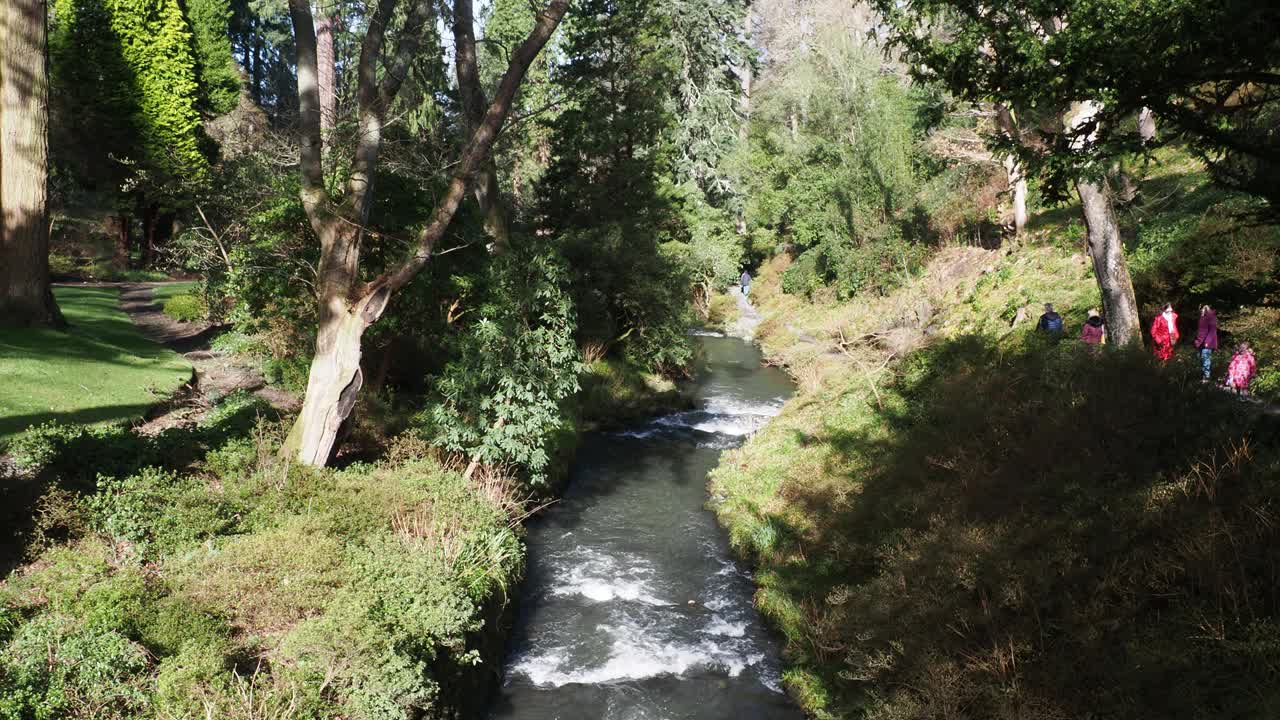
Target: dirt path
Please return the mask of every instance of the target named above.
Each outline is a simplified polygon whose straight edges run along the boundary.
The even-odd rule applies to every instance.
[[[754,340],[756,330],[763,319],[761,315],[749,301],[748,296],[742,292],[740,285],[733,285],[728,290],[736,300],[739,311],[739,316],[732,326],[726,328],[727,334],[750,342]]]
[[[160,305],[153,300],[154,288],[172,283],[158,282],[103,284],[120,288],[120,307],[148,338],[181,354],[194,368],[194,381],[162,407],[140,428],[144,432],[155,432],[165,428],[196,421],[223,396],[240,391],[252,392],[280,410],[294,410],[298,405],[298,399],[290,393],[268,385],[255,364],[245,359],[213,350],[209,342],[226,327],[204,322],[180,322],[164,314]]]

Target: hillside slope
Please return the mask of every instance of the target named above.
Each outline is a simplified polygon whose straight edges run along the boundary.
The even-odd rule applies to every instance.
[[[891,294],[842,303],[781,293],[785,256],[767,263],[751,292],[764,318],[757,337],[770,359],[790,369],[801,389],[778,418],[741,449],[727,453],[710,481],[714,507],[737,549],[757,562],[758,606],[785,633],[789,688],[813,716],[828,717],[1273,717],[1280,709],[1280,570],[1275,561],[1280,544],[1280,424],[1262,403],[1242,403],[1198,380],[1189,348],[1163,368],[1143,352],[1088,348],[1074,338],[1098,294],[1083,252],[1078,210],[1069,207],[1038,212],[1027,235],[996,250],[957,246],[937,251],[923,272]],[[1264,368],[1275,367],[1277,228],[1248,226],[1236,218],[1244,202],[1212,188],[1192,159],[1168,150],[1149,171],[1142,199],[1124,213],[1140,303],[1148,313],[1167,297],[1194,323],[1194,304],[1208,300],[1221,308],[1225,335],[1254,342]],[[1056,344],[1036,336],[1033,328],[1043,302],[1053,302],[1068,321],[1067,338]],[[1265,395],[1275,393],[1277,373],[1268,368],[1258,384]]]

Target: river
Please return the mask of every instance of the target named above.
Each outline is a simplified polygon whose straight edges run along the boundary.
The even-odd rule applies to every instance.
[[[777,369],[761,367],[759,351],[738,339],[700,335],[701,358],[693,383],[698,409],[661,417],[626,432],[590,434],[581,446],[564,499],[529,526],[529,565],[503,686],[490,711],[493,720],[711,720],[798,719],[803,717],[781,690],[777,643],[752,606],[753,584],[748,572],[732,558],[724,533],[706,507],[706,476],[724,449],[736,445],[776,413],[793,389],[787,377]]]

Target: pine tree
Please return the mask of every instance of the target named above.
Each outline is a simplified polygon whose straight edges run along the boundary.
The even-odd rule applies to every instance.
[[[199,108],[206,113],[216,115],[227,113],[236,107],[241,87],[239,71],[233,58],[229,32],[231,10],[227,0],[188,0],[186,4],[187,18],[192,31],[200,92]]]

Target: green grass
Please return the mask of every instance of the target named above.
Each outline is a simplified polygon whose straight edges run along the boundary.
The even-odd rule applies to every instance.
[[[614,358],[603,358],[588,364],[580,379],[581,390],[576,399],[583,427],[587,430],[625,426],[638,420],[658,415],[664,412],[686,406],[689,402],[672,380],[642,370],[620,359]]]
[[[68,423],[117,423],[140,418],[149,407],[166,398],[191,377],[191,367],[180,356],[144,337],[118,306],[118,290],[107,288],[58,287],[54,292],[69,326],[68,330],[0,330],[0,445],[25,428],[53,420]]]
[[[178,296],[189,295],[194,292],[198,284],[195,280],[179,282],[166,283],[155,286],[152,290],[153,298],[156,303],[163,305],[166,301]]]

